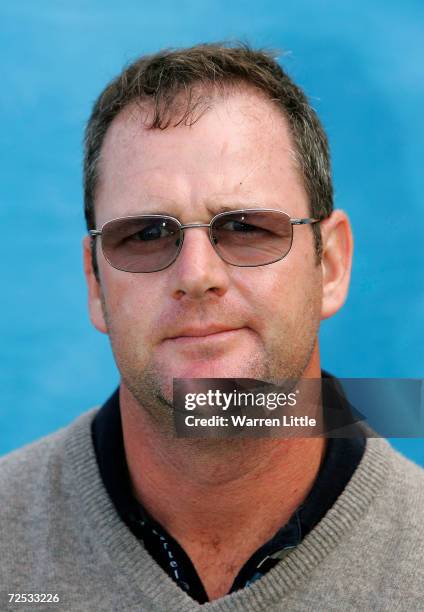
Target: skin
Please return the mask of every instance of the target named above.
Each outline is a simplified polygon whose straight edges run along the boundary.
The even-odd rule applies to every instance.
[[[169,432],[172,377],[248,377],[272,381],[287,377],[321,377],[317,334],[321,320],[335,314],[347,296],[353,243],[348,219],[343,211],[336,211],[321,224],[324,256],[317,265],[310,226],[294,227],[293,247],[286,258],[269,266],[242,269],[223,262],[210,244],[206,229],[186,230],[184,245],[177,261],[164,271],[148,274],[131,274],[111,268],[98,248],[99,282],[92,271],[89,240],[84,239],[84,256],[91,320],[98,330],[109,335],[121,378],[120,398],[125,448],[134,494],[189,554],[211,600],[225,595],[245,560],[283,525],[312,488],[326,446],[322,439],[249,439],[230,441],[174,439]],[[194,125],[150,131],[144,128],[140,109],[124,109],[109,127],[102,150],[101,173],[96,199],[97,228],[112,218],[141,213],[167,212],[185,222],[207,222],[223,207],[236,209],[258,207],[279,209],[295,217],[310,217],[307,196],[294,160],[293,147],[284,117],[270,103],[248,88],[211,100],[210,107]],[[196,338],[180,337],[195,326],[198,332],[213,323],[233,330]]]

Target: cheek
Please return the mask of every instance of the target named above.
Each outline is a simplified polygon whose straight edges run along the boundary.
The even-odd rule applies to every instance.
[[[153,294],[153,288],[142,278],[137,275],[126,274],[112,271],[104,280],[103,287],[104,302],[109,334],[112,340],[119,339],[119,341],[128,344],[137,339],[140,349],[148,348],[151,334],[155,328],[153,324],[155,314],[157,310],[158,296]],[[144,342],[138,342],[141,337]]]
[[[265,336],[275,337],[280,332],[292,327],[294,331],[302,326],[314,328],[320,319],[322,289],[321,284],[320,267],[315,265],[314,258],[307,262],[303,259],[297,266],[291,265],[294,261],[283,261],[269,267],[250,269],[250,276],[246,275],[244,281],[240,281],[240,291],[249,306],[254,319],[253,324],[256,330]]]

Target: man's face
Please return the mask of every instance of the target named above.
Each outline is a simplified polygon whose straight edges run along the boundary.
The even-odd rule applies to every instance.
[[[294,227],[293,247],[285,259],[270,265],[250,268],[235,267],[222,261],[209,242],[207,227],[185,230],[184,244],[176,262],[160,272],[135,274],[114,269],[105,260],[98,245],[97,250],[100,278],[99,299],[90,295],[92,319],[97,328],[108,333],[123,383],[142,406],[154,403],[156,398],[172,399],[172,378],[243,377],[274,381],[286,377],[319,374],[316,338],[320,320],[322,287],[320,266],[316,265],[311,226]],[[211,107],[193,126],[148,130],[143,127],[139,108],[126,109],[113,121],[103,144],[99,186],[96,199],[96,227],[114,218],[145,213],[165,213],[178,218],[183,223],[206,223],[222,209],[271,208],[286,212],[292,217],[310,217],[307,196],[295,166],[291,141],[285,119],[271,104],[256,93],[247,90],[211,100]]]

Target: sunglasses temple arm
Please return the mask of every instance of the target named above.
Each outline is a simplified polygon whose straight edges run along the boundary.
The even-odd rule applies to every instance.
[[[291,224],[294,225],[313,224],[321,221],[322,219],[307,218],[304,218],[300,219],[290,219]]]

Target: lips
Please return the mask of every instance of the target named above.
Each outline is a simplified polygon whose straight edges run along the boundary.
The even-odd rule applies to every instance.
[[[237,331],[241,327],[234,327],[214,325],[199,327],[187,327],[179,330],[171,336],[168,337],[168,339],[206,337],[211,335],[218,334],[225,332]]]

